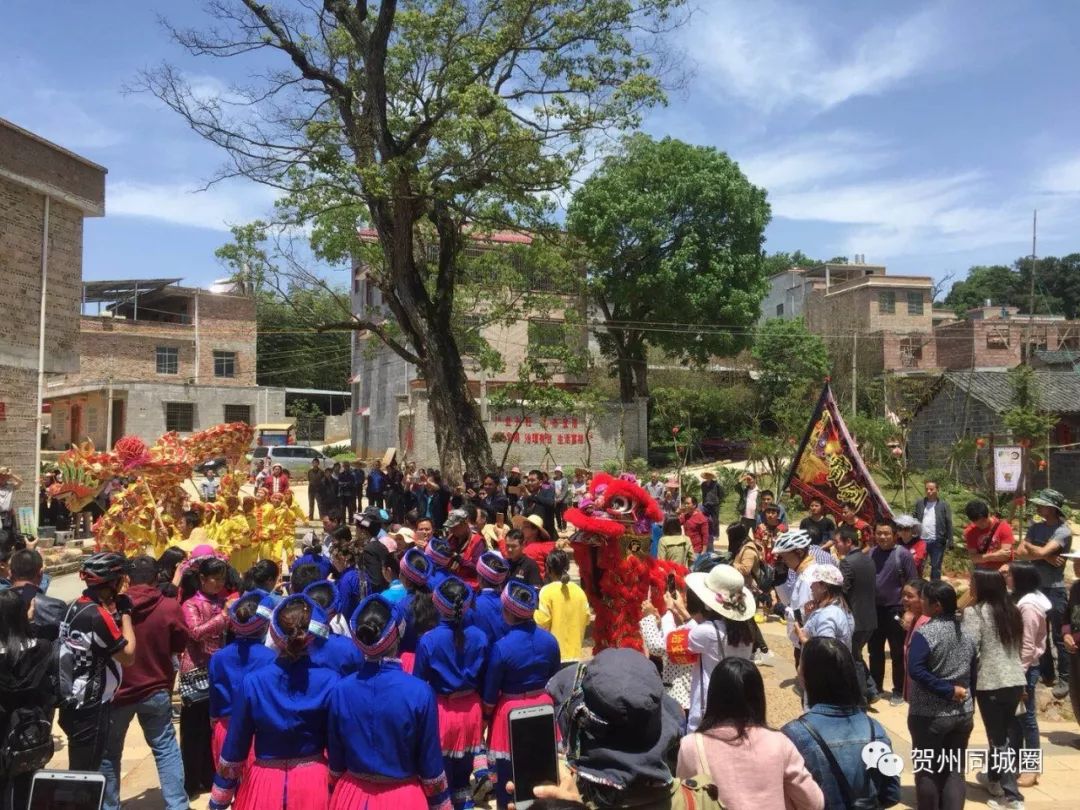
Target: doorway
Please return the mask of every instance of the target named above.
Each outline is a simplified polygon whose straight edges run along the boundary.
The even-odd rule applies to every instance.
[[[124,414],[126,400],[113,398],[112,403],[112,408],[111,435],[113,446],[124,434]]]
[[[73,403],[70,409],[70,433],[69,440],[71,445],[78,445],[80,435],[82,432],[82,405]]]

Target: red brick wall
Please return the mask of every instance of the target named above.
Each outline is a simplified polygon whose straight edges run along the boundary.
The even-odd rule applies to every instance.
[[[116,381],[174,382],[197,378],[200,385],[255,386],[256,323],[254,299],[236,296],[225,296],[198,291],[198,330],[194,324],[181,324],[102,317],[82,317],[79,338],[82,363],[79,373],[64,376],[65,384],[98,383],[110,377]],[[156,363],[156,349],[160,346],[176,347],[178,351],[178,373],[174,375],[158,375]],[[214,350],[236,352],[235,376],[230,378],[214,376]],[[198,334],[198,375],[196,375],[196,330]],[[194,300],[189,312],[195,318]]]

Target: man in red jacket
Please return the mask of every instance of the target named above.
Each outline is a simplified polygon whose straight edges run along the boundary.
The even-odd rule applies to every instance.
[[[683,526],[684,533],[688,536],[695,555],[700,554],[707,550],[711,550],[710,526],[709,519],[698,507],[696,499],[692,496],[686,496],[683,501],[683,506],[678,515],[679,519]]]
[[[181,654],[189,638],[178,600],[165,597],[158,587],[158,566],[153,557],[141,556],[133,559],[128,594],[133,604],[132,619],[136,641],[137,656],[134,662],[124,668],[121,684],[113,698],[110,717],[109,732],[102,769],[107,781],[103,810],[119,810],[119,779],[123,746],[132,719],[137,716],[145,738],[155,756],[164,807],[168,810],[187,810],[189,803],[184,787],[183,765],[172,721],[171,695],[175,678],[174,657]]]

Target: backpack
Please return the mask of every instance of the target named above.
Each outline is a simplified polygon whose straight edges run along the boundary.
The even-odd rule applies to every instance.
[[[718,565],[731,563],[731,555],[725,551],[707,551],[699,554],[693,563],[692,570],[696,572],[706,573],[710,571]]]
[[[6,719],[0,726],[0,780],[8,780],[13,777],[34,772],[46,766],[53,756],[54,746],[52,735],[51,710],[47,710],[26,697],[25,692],[51,691],[56,687],[53,678],[55,664],[55,648],[50,647],[27,673],[27,682],[7,694],[4,708],[14,705],[7,713]]]
[[[774,587],[776,580],[776,572],[775,568],[763,559],[759,559],[757,571],[754,577],[755,583],[760,593],[766,593]]]
[[[52,736],[52,725],[44,710],[39,706],[16,708],[10,713],[0,749],[0,773],[6,779],[40,770],[46,766],[54,754],[54,744]]]
[[[69,708],[83,708],[83,697],[82,690],[76,686],[75,666],[77,658],[90,656],[90,652],[79,648],[72,637],[71,627],[74,620],[86,609],[97,609],[97,605],[92,601],[80,606],[77,600],[70,603],[60,625],[57,647],[58,679],[60,705]]]

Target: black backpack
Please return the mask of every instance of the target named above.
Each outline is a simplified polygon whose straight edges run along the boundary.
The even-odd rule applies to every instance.
[[[54,744],[52,734],[52,725],[45,711],[39,706],[16,708],[10,713],[0,747],[0,773],[6,779],[40,770],[46,766],[54,754]]]

